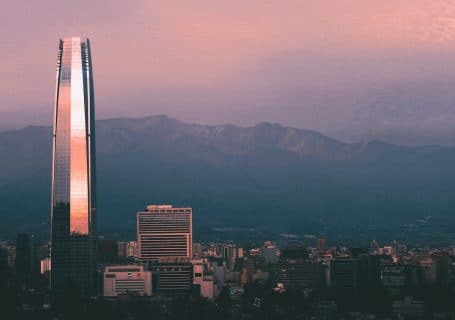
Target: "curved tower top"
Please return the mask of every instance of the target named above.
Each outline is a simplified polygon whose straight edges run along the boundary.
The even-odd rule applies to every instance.
[[[58,52],[53,132],[52,193],[51,217],[52,221],[52,241],[51,252],[52,258],[51,287],[54,292],[61,292],[66,285],[70,282],[78,287],[82,293],[89,293],[94,286],[95,257],[96,241],[96,209],[94,107],[93,81],[90,43],[88,39],[83,41],[78,37],[68,37],[60,40]]]

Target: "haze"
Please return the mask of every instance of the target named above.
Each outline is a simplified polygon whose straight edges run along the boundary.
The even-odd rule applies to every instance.
[[[129,1],[16,1],[4,3],[0,15],[0,128],[15,128],[33,124],[51,124],[55,83],[55,65],[59,37],[77,35],[92,39],[95,84],[98,118],[102,118],[164,114],[186,121],[211,124],[226,123],[250,125],[263,121],[277,122],[301,128],[314,129],[344,140],[357,141],[380,139],[402,144],[455,144],[455,92],[452,88],[455,78],[455,1],[387,0],[383,1],[333,0],[308,1],[304,0],[238,0],[224,1],[202,0],[178,1],[151,0]]]

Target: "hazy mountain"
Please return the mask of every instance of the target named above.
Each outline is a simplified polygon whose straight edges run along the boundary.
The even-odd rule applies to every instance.
[[[411,222],[422,216],[432,216],[440,222],[453,222],[452,212],[455,207],[453,192],[455,185],[455,149],[435,146],[419,147],[401,147],[379,142],[360,144],[347,144],[330,138],[313,131],[284,127],[277,124],[263,123],[253,127],[239,127],[231,125],[211,126],[188,124],[163,116],[154,116],[140,119],[110,119],[97,122],[98,209],[100,227],[134,228],[135,212],[149,203],[168,203],[193,206],[196,224],[200,228],[216,224],[266,225],[291,229],[304,229],[323,224],[362,224],[395,225]],[[51,144],[51,128],[34,126],[14,131],[0,132],[0,213],[4,227],[46,223],[49,219]]]

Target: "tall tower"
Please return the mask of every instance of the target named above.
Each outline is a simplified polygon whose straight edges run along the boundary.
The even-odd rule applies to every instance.
[[[84,295],[94,294],[95,284],[96,258],[96,206],[94,104],[92,65],[90,46],[89,40],[83,41],[77,37],[71,37],[60,40],[58,53],[53,131],[51,225],[51,289],[54,294],[60,294],[67,288],[73,290],[78,290]]]

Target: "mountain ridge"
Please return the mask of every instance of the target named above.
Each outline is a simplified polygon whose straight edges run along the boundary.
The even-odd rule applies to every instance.
[[[98,193],[100,218],[106,226],[135,226],[132,214],[150,202],[194,206],[195,220],[202,226],[215,223],[282,225],[313,226],[322,221],[333,223],[355,223],[382,224],[392,220],[394,224],[405,223],[419,216],[431,215],[442,221],[452,221],[451,213],[455,207],[455,202],[452,198],[455,178],[455,148],[438,146],[409,147],[374,141],[366,143],[345,143],[311,130],[298,129],[271,123],[260,123],[252,127],[242,127],[228,124],[211,126],[185,123],[162,115],[143,118],[121,118],[98,120],[96,126]],[[0,132],[0,214],[6,226],[19,226],[30,223],[46,224],[49,219],[51,155],[51,128],[44,126],[29,126],[19,130]]]

